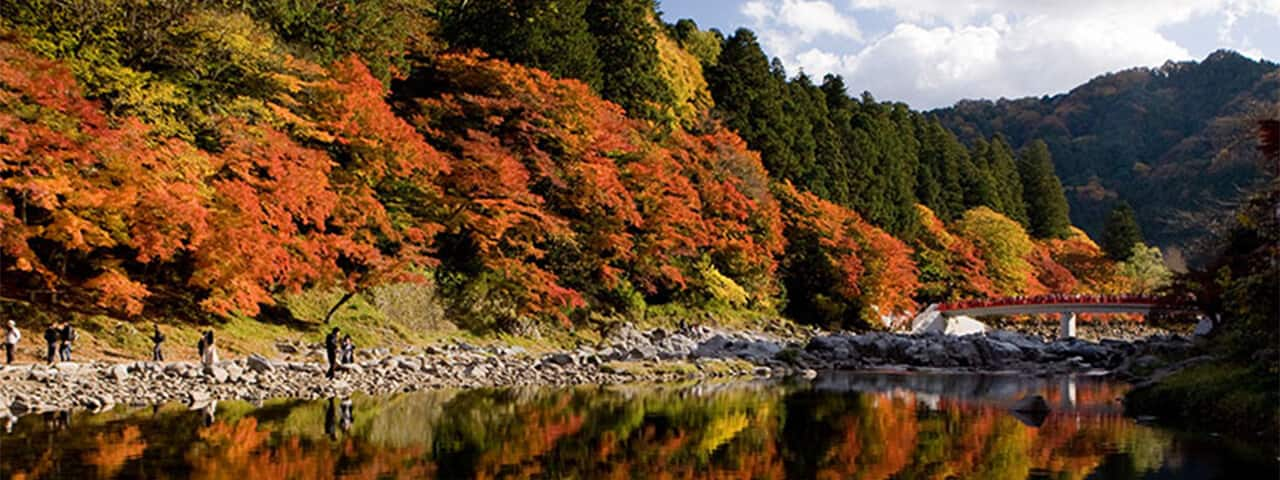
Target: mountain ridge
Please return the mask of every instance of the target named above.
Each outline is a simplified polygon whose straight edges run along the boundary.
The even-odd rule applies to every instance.
[[[1267,60],[1253,60],[1231,50],[1217,50],[1200,61],[1168,61],[1158,67],[1136,67],[1100,75],[1062,94],[995,100],[963,100],[950,107],[927,111],[966,143],[999,134],[1017,148],[1039,138],[1047,142],[1068,193],[1073,222],[1096,236],[1108,209],[1120,199],[1132,203],[1150,240],[1163,247],[1179,247],[1195,241],[1206,233],[1202,226],[1188,224],[1184,218],[1200,214],[1204,205],[1228,204],[1258,177],[1252,151],[1236,139],[1248,134],[1245,119],[1259,112],[1274,111],[1280,103],[1280,65]]]

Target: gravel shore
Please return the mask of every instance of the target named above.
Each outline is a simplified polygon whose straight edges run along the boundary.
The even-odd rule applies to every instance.
[[[730,332],[698,327],[678,331],[621,329],[601,345],[538,355],[513,346],[478,347],[459,342],[396,354],[378,349],[360,350],[356,362],[342,367],[333,380],[326,378],[322,352],[315,346],[281,344],[279,359],[255,355],[206,365],[191,362],[65,363],[11,366],[0,369],[0,417],[66,409],[105,410],[117,404],[142,405],[181,400],[196,408],[220,399],[316,398],[348,395],[355,392],[374,394],[425,389],[684,381],[728,376],[797,376],[811,378],[820,370],[856,370],[894,368],[1016,373],[1032,375],[1124,369],[1136,358],[1191,348],[1192,341],[1179,336],[1158,336],[1133,341],[1105,340],[1097,342],[1076,339],[1048,342],[1036,336],[1007,331],[957,337],[938,334],[914,335],[883,333],[854,334],[832,333],[803,338],[784,338],[755,332]]]

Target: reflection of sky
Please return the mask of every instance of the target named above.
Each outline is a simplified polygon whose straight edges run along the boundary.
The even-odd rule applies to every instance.
[[[1005,407],[1029,395],[1042,395],[1052,408],[1083,412],[1117,414],[1124,410],[1118,400],[1129,389],[1126,384],[1109,381],[1097,376],[1028,377],[1015,375],[970,375],[915,373],[897,373],[825,372],[814,381],[814,388],[820,391],[836,393],[845,392],[857,392],[889,395],[896,398],[907,394],[914,395],[932,405],[943,399],[964,404],[983,404]]]
[[[1233,49],[1253,58],[1280,59],[1280,2],[1240,0],[1180,0],[1164,2],[1141,0],[1082,0],[1067,2],[1008,0],[663,0],[659,5],[667,22],[689,17],[705,28],[716,28],[729,35],[740,26],[755,30],[767,54],[781,58],[791,74],[802,70],[818,78],[827,72],[843,75],[853,95],[867,89],[880,99],[905,101],[918,108],[942,107],[961,99],[1032,96],[1059,93],[1102,73],[1138,66],[1159,66],[1167,60],[1202,59],[1216,49]]]

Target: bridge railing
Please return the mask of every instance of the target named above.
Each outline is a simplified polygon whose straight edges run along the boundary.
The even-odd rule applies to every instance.
[[[1025,296],[964,300],[939,304],[938,311],[962,310],[968,309],[1024,305],[1083,304],[1130,304],[1173,305],[1190,303],[1190,299],[1178,298],[1166,296],[1142,294],[1105,294],[1101,295],[1079,294],[1049,294],[1047,295]]]

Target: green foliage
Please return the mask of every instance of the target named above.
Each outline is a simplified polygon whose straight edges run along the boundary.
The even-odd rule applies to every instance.
[[[662,80],[662,60],[659,54],[658,37],[662,34],[653,18],[655,14],[653,0],[592,0],[586,11],[586,18],[597,45],[597,54],[601,65],[603,81],[599,90],[604,98],[619,104],[633,117],[668,124],[675,118],[670,110],[677,100],[670,84]]]
[[[789,282],[790,308],[817,312],[811,321],[866,326],[913,309],[920,261],[933,298],[984,290],[962,279],[981,268],[972,243],[927,240],[918,256],[906,245],[923,232],[917,202],[934,207],[945,221],[960,215],[974,196],[1016,216],[1021,189],[1007,146],[998,138],[972,157],[943,126],[902,104],[850,98],[840,77],[827,76],[819,86],[803,73],[789,80],[781,62],[768,60],[752,33],[743,29],[727,40],[688,21],[660,26],[652,0],[501,1],[337,0],[303,3],[285,0],[86,0],[82,2],[19,2],[0,5],[5,30],[18,32],[0,42],[0,123],[7,131],[0,143],[4,269],[17,271],[22,284],[71,289],[98,308],[135,314],[180,297],[212,314],[238,319],[297,292],[328,292],[358,301],[337,312],[340,322],[379,322],[388,317],[422,330],[449,328],[446,314],[473,332],[522,331],[549,320],[570,323],[633,317],[654,305],[769,314],[780,305],[781,284]],[[795,212],[787,227],[773,189],[787,181]],[[432,34],[437,19],[454,52],[438,53]],[[797,259],[785,252],[784,228],[790,228]],[[347,307],[368,310],[353,320],[342,315]],[[516,64],[470,51],[476,46]],[[834,225],[814,218],[829,214],[842,219]],[[31,50],[58,60],[37,62]],[[974,191],[966,178],[985,181]]]
[[[1242,435],[1272,438],[1280,431],[1280,377],[1266,366],[1215,362],[1184,369],[1157,383],[1133,390],[1126,398],[1126,409],[1133,412],[1156,415],[1198,427],[1221,431],[1237,432]]]
[[[1068,205],[1061,183],[1054,171],[1053,162],[1045,142],[1037,140],[1023,150],[1018,165],[1023,187],[1023,194],[1029,219],[1028,231],[1036,238],[1067,238],[1070,234],[1070,223]]]
[[[435,37],[436,25],[432,14],[446,3],[433,0],[319,0],[311,1],[279,0],[202,0],[234,10],[244,11],[274,31],[296,55],[323,64],[332,63],[355,54],[367,65],[375,77],[385,82],[394,76],[406,74],[412,64],[412,58],[433,54],[438,48]]]
[[[1119,198],[1132,204],[1143,230],[1153,245],[1185,244],[1210,232],[1203,221],[1169,221],[1191,212],[1222,216],[1213,206],[1233,203],[1240,198],[1240,187],[1256,183],[1259,179],[1252,137],[1255,123],[1250,120],[1260,107],[1272,109],[1280,99],[1280,70],[1274,60],[1255,60],[1222,49],[1199,61],[1171,61],[1157,67],[1134,68],[1101,75],[1062,94],[1014,99],[964,101],[934,112],[944,125],[968,143],[1000,134],[1019,149],[1040,138],[1046,142],[1069,196],[1072,221],[1098,239],[1113,203]]]
[[[1024,226],[1028,226],[1027,206],[1024,202],[1022,182],[1015,161],[1012,149],[1001,136],[995,136],[985,152],[985,163],[990,169],[997,206],[995,210]]]
[[[714,30],[702,31],[692,19],[679,19],[676,24],[669,27],[672,32],[672,36],[678,41],[679,46],[694,56],[705,66],[717,63],[721,50],[721,46],[724,39],[720,33]]]
[[[540,0],[532,1],[498,0],[493,1],[443,0],[438,3],[442,38],[455,50],[478,48],[493,56],[544,70],[558,77],[579,79],[600,92],[604,84],[603,64],[597,54],[597,40],[590,30],[586,15],[591,0]]]
[[[1134,246],[1145,242],[1141,230],[1136,221],[1133,210],[1127,202],[1121,202],[1113,207],[1104,226],[1100,245],[1109,258],[1119,261],[1127,260],[1134,250]]]
[[[1127,259],[1117,264],[1117,273],[1129,280],[1131,293],[1156,293],[1170,284],[1172,274],[1166,266],[1160,248],[1138,243],[1133,245],[1131,252]]]
[[[974,143],[968,158],[961,162],[961,178],[960,182],[963,190],[963,205],[967,208],[986,207],[997,210],[1001,208],[1002,203],[999,197],[995,186],[996,182],[991,173],[991,168],[988,161],[991,145],[983,139],[977,139]]]

